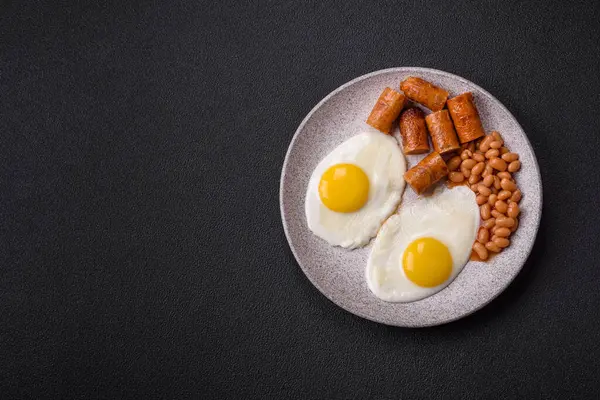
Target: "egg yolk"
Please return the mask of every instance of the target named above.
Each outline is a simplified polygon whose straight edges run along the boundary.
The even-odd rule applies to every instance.
[[[354,212],[362,208],[368,199],[369,189],[369,179],[363,170],[358,166],[351,164],[336,164],[327,169],[321,178],[319,186],[319,193],[322,203],[329,209],[336,212],[347,213]]]
[[[428,237],[416,239],[408,245],[403,255],[403,269],[408,279],[417,285],[423,287],[434,287],[440,285],[448,279],[452,270],[452,258],[447,246],[436,239]]]

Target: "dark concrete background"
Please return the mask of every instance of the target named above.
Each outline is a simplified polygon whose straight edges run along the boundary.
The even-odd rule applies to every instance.
[[[586,398],[600,390],[598,225],[600,58],[599,3],[499,1],[439,2],[210,2],[158,1],[0,2],[0,390],[3,398],[237,398],[389,399],[394,398]],[[342,84],[364,73],[395,66],[428,66],[463,76],[491,92],[514,114],[527,132],[538,158],[544,185],[544,214],[537,243],[524,271],[501,297],[477,314],[446,326],[415,330],[392,328],[366,321],[340,310],[312,287],[294,260],[282,230],[278,202],[280,170],[289,141],[301,120],[320,99]]]

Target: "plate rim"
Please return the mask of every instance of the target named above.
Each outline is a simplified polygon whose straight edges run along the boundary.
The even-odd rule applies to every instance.
[[[305,117],[296,130],[288,146],[281,171],[279,190],[280,215],[287,242],[298,265],[309,282],[323,295],[334,304],[347,312],[370,321],[389,326],[412,328],[422,328],[443,325],[459,320],[475,313],[489,304],[508,288],[522,270],[530,256],[537,239],[543,211],[543,184],[536,154],[530,140],[522,126],[504,104],[489,92],[473,82],[455,74],[433,68],[404,66],[388,68],[375,71],[362,75],[343,84],[332,91],[316,104]],[[531,150],[534,162],[534,171],[540,186],[539,197],[539,212],[535,227],[534,237],[526,251],[526,256],[517,271],[506,281],[505,285],[492,296],[467,313],[450,318],[446,320],[412,325],[406,324],[395,324],[382,321],[349,309],[337,302],[320,287],[306,271],[305,266],[301,263],[296,249],[290,238],[289,228],[286,222],[283,197],[284,193],[284,182],[292,148],[298,139],[300,133],[315,112],[332,97],[347,87],[376,75],[394,72],[406,72],[409,71],[420,71],[443,75],[473,86],[490,99],[496,102],[513,121],[524,134],[525,141]]]

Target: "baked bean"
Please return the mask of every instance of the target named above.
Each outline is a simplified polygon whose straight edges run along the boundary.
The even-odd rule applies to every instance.
[[[499,200],[505,200],[511,197],[511,192],[504,190],[503,190],[499,192],[498,197]]]
[[[508,148],[504,147],[502,147],[498,150],[500,150],[500,154],[503,155],[510,152]]]
[[[475,175],[481,175],[485,167],[485,163],[483,162],[479,162],[473,167],[471,173]]]
[[[510,173],[505,171],[504,172],[500,172],[497,174],[498,178],[503,179],[512,179],[512,177]]]
[[[494,131],[493,131],[491,135],[492,135],[495,141],[498,141],[502,143],[503,145],[503,139],[499,133],[500,132]]]
[[[517,160],[512,162],[508,165],[508,171],[512,172],[516,172],[520,170],[521,164],[521,162]]]
[[[493,175],[488,175],[483,178],[483,184],[487,187],[489,188],[494,183],[494,179]]]
[[[502,189],[512,192],[516,190],[517,188],[516,184],[510,180],[505,178],[503,179],[502,179],[500,184],[501,184]]]
[[[513,153],[509,152],[502,155],[502,159],[508,163],[518,160],[519,157],[517,153]]]
[[[507,215],[508,217],[515,218],[519,215],[520,211],[518,204],[514,202],[511,202],[508,206]]]
[[[477,242],[484,244],[488,242],[490,237],[488,229],[484,227],[480,227],[478,231],[477,238]]]
[[[494,208],[499,211],[499,212],[504,214],[507,213],[508,208],[508,204],[505,202],[501,200],[497,200],[494,205]]]
[[[485,153],[485,157],[488,159],[489,159],[500,156],[499,155],[499,151],[496,149],[490,149]]]
[[[488,203],[489,203],[492,208],[497,200],[497,195],[495,194],[491,194],[488,198]]]
[[[500,217],[496,219],[495,224],[500,227],[506,227],[510,228],[514,226],[515,222],[515,221],[513,218],[509,217]]]
[[[494,176],[494,183],[493,185],[496,190],[500,190],[502,188],[501,185],[501,180],[498,176]]]
[[[464,168],[471,170],[477,163],[475,160],[468,158],[470,159],[465,159],[461,164],[461,169]]]
[[[466,160],[470,158],[472,156],[472,152],[470,150],[466,149],[462,151],[461,156],[460,156],[462,160]]]
[[[498,228],[496,225],[489,230],[490,234],[492,237],[493,238],[495,233]]]
[[[493,185],[490,189],[492,192],[492,194],[498,194],[499,190],[495,187]]]
[[[505,248],[509,246],[510,244],[510,240],[502,237],[496,237],[493,239],[493,243],[497,246],[501,248]]]
[[[481,260],[483,261],[487,260],[487,259],[489,255],[487,250],[483,244],[476,241],[473,245],[473,249]]]
[[[464,176],[465,178],[469,178],[471,174],[471,170],[468,168],[466,168],[461,165],[460,170]]]
[[[515,190],[510,198],[511,202],[513,202],[517,203],[521,200],[522,196],[522,194],[520,190],[518,189],[516,190]]]
[[[489,165],[490,165],[496,170],[501,171],[505,171],[507,167],[507,165],[505,161],[500,158],[496,157],[489,159]]]
[[[495,140],[490,143],[490,148],[494,149],[498,149],[502,147],[502,142],[498,141]]]
[[[485,156],[480,152],[478,151],[474,153],[473,154],[472,158],[478,162],[482,162],[485,161]]]
[[[493,136],[489,135],[487,136],[485,136],[482,140],[479,146],[479,150],[483,152],[484,153],[488,151],[490,147],[490,143],[494,140]]]
[[[491,194],[491,190],[489,188],[482,184],[479,184],[477,188],[478,192],[483,195],[485,196],[489,196]]]
[[[494,208],[491,212],[492,216],[497,219],[505,216],[504,214],[495,209]]]
[[[495,226],[496,222],[495,218],[490,218],[490,219],[483,221],[481,225],[485,228],[487,229],[491,229]]]
[[[491,208],[489,204],[488,203],[484,203],[484,204],[480,206],[480,214],[482,219],[485,220],[489,219],[491,216]]]
[[[509,228],[503,227],[499,227],[495,230],[494,234],[498,237],[506,237],[510,236],[511,232]]]
[[[485,243],[485,248],[489,251],[493,252],[498,253],[501,251],[501,248],[496,245],[493,241],[492,241]]]
[[[449,176],[450,181],[457,183],[463,182],[465,178],[463,174],[461,172],[457,172],[453,171],[454,172],[450,172],[448,176]]]
[[[516,217],[514,220],[514,225],[510,229],[511,232],[515,232],[517,230],[519,223],[518,219]]]
[[[476,201],[478,205],[483,205],[484,203],[488,202],[488,197],[483,195],[477,195],[476,197]]]
[[[470,185],[471,190],[476,193],[478,192],[478,184],[472,184],[474,185]]]
[[[469,184],[475,184],[479,182],[480,180],[480,176],[472,173],[468,180]]]
[[[462,160],[460,156],[454,156],[447,162],[447,166],[450,171],[454,171],[458,169],[460,167]]]
[[[472,154],[475,150],[475,142],[471,141],[473,142],[468,143],[467,148]]]

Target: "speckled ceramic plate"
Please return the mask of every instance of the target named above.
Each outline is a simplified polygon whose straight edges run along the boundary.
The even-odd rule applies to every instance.
[[[290,144],[283,166],[280,190],[280,204],[284,229],[291,248],[300,266],[313,285],[337,305],[359,316],[385,324],[408,327],[421,327],[447,323],[472,313],[487,304],[502,292],[521,270],[533,246],[541,217],[542,193],[540,173],[532,147],[523,129],[507,109],[489,93],[468,80],[442,71],[420,68],[405,67],[382,70],[359,77],[335,90],[314,107],[301,123]],[[430,298],[410,303],[387,303],[375,297],[368,288],[365,279],[365,267],[372,244],[361,249],[351,250],[331,246],[311,233],[307,226],[304,208],[305,195],[310,176],[319,161],[338,145],[366,127],[365,121],[382,90],[387,86],[399,90],[399,84],[406,76],[418,76],[448,90],[451,97],[467,91],[472,91],[486,132],[499,131],[510,149],[519,153],[522,167],[516,178],[523,195],[519,228],[511,238],[511,246],[487,263],[470,262],[450,285]],[[411,200],[416,196],[411,188],[406,187],[402,202]],[[413,165],[423,156],[408,156],[408,168]],[[397,126],[393,135],[399,138]]]

